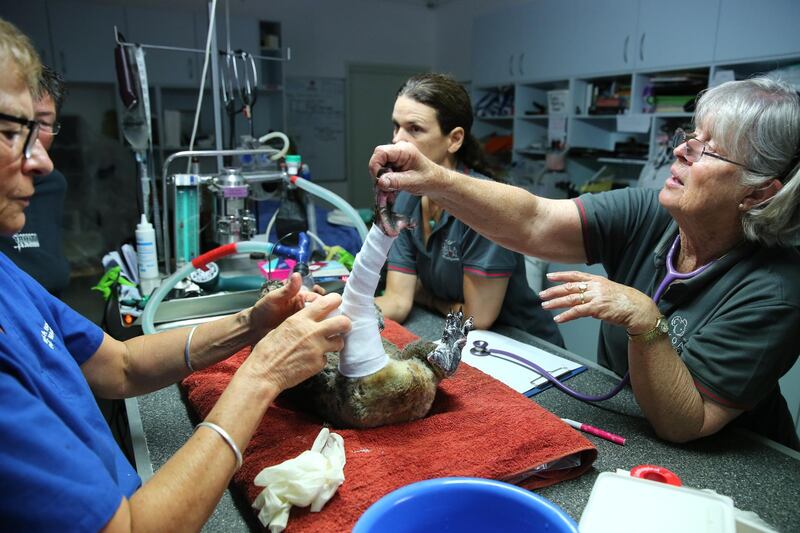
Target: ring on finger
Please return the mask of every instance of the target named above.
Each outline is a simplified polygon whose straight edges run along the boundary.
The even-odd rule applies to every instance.
[[[580,293],[580,303],[581,305],[585,303],[585,294],[583,290],[581,290]]]

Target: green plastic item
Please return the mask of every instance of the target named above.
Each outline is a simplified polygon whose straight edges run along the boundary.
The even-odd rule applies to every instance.
[[[101,293],[105,301],[109,300],[112,294],[112,287],[116,284],[126,285],[134,287],[137,285],[121,275],[121,267],[115,266],[105,272],[97,284],[90,289],[95,290]]]
[[[348,270],[352,271],[355,257],[346,250],[340,246],[336,245],[336,246],[325,247],[327,261],[335,260],[345,266]]]

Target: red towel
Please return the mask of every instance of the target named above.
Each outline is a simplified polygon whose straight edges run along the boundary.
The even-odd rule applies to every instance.
[[[363,512],[382,496],[402,486],[425,479],[452,476],[482,477],[507,481],[529,488],[542,487],[579,476],[590,468],[598,452],[589,441],[539,405],[478,370],[463,364],[453,377],[442,381],[430,414],[424,419],[403,424],[363,430],[335,429],[344,438],[346,458],[345,481],[336,494],[319,513],[311,513],[306,509],[292,508],[287,531],[349,531]],[[252,502],[262,489],[253,484],[254,477],[263,469],[294,457],[310,448],[321,427],[321,421],[315,416],[295,411],[279,402],[269,408],[260,427],[244,452],[244,463],[233,479]],[[187,377],[183,382],[189,400],[201,419],[206,416],[249,351],[244,349],[227,360]],[[536,467],[570,455],[579,456],[580,466],[533,477],[529,472]],[[401,348],[418,338],[397,323],[387,320],[383,336]]]

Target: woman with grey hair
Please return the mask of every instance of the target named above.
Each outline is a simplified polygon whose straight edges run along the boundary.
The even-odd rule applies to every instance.
[[[377,179],[379,188],[427,195],[478,232],[508,248],[558,263],[603,263],[609,278],[578,272],[549,273],[550,281],[561,283],[540,293],[546,309],[566,309],[554,319],[559,324],[586,316],[602,320],[598,361],[620,375],[628,373],[633,393],[656,433],[667,441],[684,442],[715,433],[730,423],[743,426],[799,450],[800,446],[777,380],[791,368],[800,353],[800,276],[800,256],[793,246],[799,241],[800,98],[789,85],[763,77],[726,83],[705,92],[698,101],[694,132],[675,131],[672,173],[660,191],[632,188],[582,196],[571,201],[541,198],[507,185],[471,178],[433,164],[408,142],[376,147],[369,165],[374,176],[383,167],[394,168]]]

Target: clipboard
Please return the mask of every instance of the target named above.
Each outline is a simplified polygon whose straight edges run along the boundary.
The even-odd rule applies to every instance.
[[[527,397],[531,397],[553,386],[552,383],[531,368],[515,360],[496,354],[485,356],[474,355],[471,351],[476,340],[487,342],[490,349],[498,349],[513,353],[538,365],[562,381],[566,380],[586,370],[586,367],[578,363],[496,333],[484,330],[472,330],[468,335],[466,344],[462,350],[462,362],[474,367],[502,382],[511,388]]]

